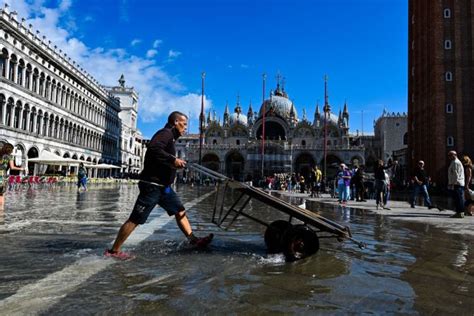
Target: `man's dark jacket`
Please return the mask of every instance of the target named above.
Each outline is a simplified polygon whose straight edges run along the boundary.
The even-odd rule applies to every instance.
[[[173,183],[176,175],[176,169],[174,165],[176,152],[175,145],[175,141],[179,136],[179,132],[173,127],[167,124],[164,128],[155,133],[149,144],[145,155],[144,168],[140,175],[140,180],[156,183],[167,186]]]

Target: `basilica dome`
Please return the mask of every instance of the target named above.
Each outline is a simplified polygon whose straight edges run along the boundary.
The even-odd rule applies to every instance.
[[[264,103],[266,112],[272,111],[276,114],[286,119],[291,117],[291,112],[293,111],[294,118],[297,119],[297,113],[292,101],[285,94],[281,93],[276,93],[273,95],[271,95],[270,99],[265,100]],[[259,112],[259,115],[262,116],[263,106],[262,106]]]
[[[248,121],[246,116],[241,113],[237,112],[233,112],[229,117],[229,123],[231,126],[237,124],[247,126]]]
[[[243,114],[242,115],[242,110],[240,105],[238,102],[233,113],[229,115],[229,125],[232,126],[238,124],[245,126],[247,126],[248,122],[247,116]]]

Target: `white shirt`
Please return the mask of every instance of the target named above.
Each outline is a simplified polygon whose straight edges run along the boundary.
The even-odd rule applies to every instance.
[[[453,185],[465,186],[464,172],[464,169],[462,164],[458,158],[455,158],[451,163],[448,169],[448,185],[452,186]]]

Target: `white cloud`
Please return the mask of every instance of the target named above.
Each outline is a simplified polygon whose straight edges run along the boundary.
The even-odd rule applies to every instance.
[[[193,118],[198,118],[200,110],[201,99],[200,95],[187,92],[187,88],[182,85],[175,75],[170,75],[154,60],[132,55],[123,48],[117,48],[89,47],[60,24],[60,19],[67,14],[72,14],[67,9],[71,5],[69,0],[62,1],[58,7],[54,8],[44,6],[45,0],[36,0],[32,4],[27,0],[6,0],[11,6],[11,11],[16,10],[19,14],[19,20],[23,17],[27,18],[26,25],[32,24],[34,30],[40,30],[40,36],[44,35],[55,45],[65,53],[73,60],[93,76],[102,84],[108,86],[115,86],[122,73],[124,74],[127,86],[133,86],[139,94],[139,116],[143,121],[152,122],[158,119],[166,118],[171,111],[178,109],[188,114]],[[169,50],[168,58],[175,58],[181,55],[181,52]],[[206,108],[212,107],[212,100],[206,99]],[[162,41],[156,40],[154,44],[159,45]],[[149,50],[147,56],[155,53]],[[126,1],[122,1],[122,5],[126,5]]]
[[[168,56],[170,60],[173,60],[180,56],[182,53],[178,51],[170,50],[169,49]]]
[[[64,11],[68,10],[71,6],[72,4],[71,0],[62,0],[59,5],[59,10],[64,12]]]
[[[241,64],[240,67],[245,69],[249,67],[247,64]]]
[[[163,42],[162,40],[158,39],[154,41],[153,44],[153,48],[155,49],[159,47]]]
[[[152,58],[156,56],[158,52],[158,51],[154,49],[151,49],[147,51],[146,56],[148,58]]]
[[[130,44],[131,46],[135,46],[141,43],[141,40],[139,39],[133,39]]]

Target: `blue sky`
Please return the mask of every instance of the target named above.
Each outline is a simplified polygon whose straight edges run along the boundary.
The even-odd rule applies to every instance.
[[[205,89],[207,109],[213,108],[221,118],[227,100],[232,111],[238,94],[245,114],[251,101],[255,112],[259,109],[262,99],[262,73],[267,73],[267,95],[276,84],[275,76],[279,71],[285,78],[285,88],[296,106],[300,119],[304,108],[309,118],[313,119],[316,102],[324,103],[324,74],[329,76],[329,100],[334,112],[338,112],[346,100],[349,107],[351,133],[362,128],[362,110],[365,133],[373,133],[373,120],[380,116],[384,108],[391,112],[407,112],[407,0],[315,0],[311,1],[249,0],[167,0],[80,0],[47,1],[43,0],[3,0],[37,29],[76,61],[100,82],[106,85],[116,85],[120,74],[124,73],[127,86],[134,86],[140,95],[139,126],[145,137],[149,137],[164,124],[170,110],[182,110],[191,115],[191,132],[197,132],[198,126],[197,118],[200,110],[201,72],[206,71]]]

